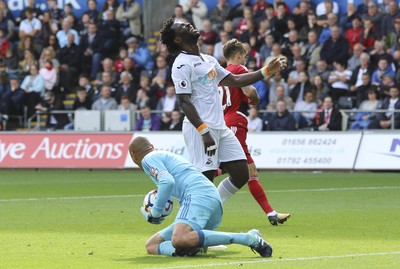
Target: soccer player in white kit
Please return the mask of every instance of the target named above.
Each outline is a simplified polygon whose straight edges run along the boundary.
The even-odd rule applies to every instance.
[[[186,116],[183,125],[183,133],[186,145],[188,149],[191,161],[209,180],[213,181],[215,171],[220,167],[228,173],[229,177],[223,180],[217,188],[223,202],[229,198],[249,181],[249,172],[246,158],[239,142],[231,130],[227,128],[224,119],[223,112],[219,99],[218,84],[237,88],[246,86],[281,71],[287,64],[284,58],[275,58],[267,66],[257,71],[245,74],[237,75],[232,74],[221,67],[217,60],[211,56],[200,53],[197,43],[200,34],[191,24],[178,21],[171,18],[165,22],[161,31],[161,42],[166,45],[168,52],[173,55],[177,55],[172,68],[172,77],[181,107]]]

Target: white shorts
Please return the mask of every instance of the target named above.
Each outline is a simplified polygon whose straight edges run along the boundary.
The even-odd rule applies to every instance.
[[[211,135],[216,143],[217,147],[216,153],[214,156],[210,157],[205,154],[204,144],[202,138],[202,137],[195,127],[190,122],[184,122],[182,130],[184,135],[185,143],[189,153],[191,163],[201,172],[218,169],[221,163],[240,160],[246,160],[246,157],[242,148],[238,140],[234,134],[229,128],[223,129],[213,129],[209,128]]]

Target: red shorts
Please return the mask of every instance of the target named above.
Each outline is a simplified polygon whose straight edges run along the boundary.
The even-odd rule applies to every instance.
[[[245,116],[241,114],[235,114],[224,117],[227,127],[231,129],[239,141],[243,149],[248,162],[248,164],[254,163],[254,161],[251,156],[249,152],[248,147],[246,142],[248,130],[247,126],[248,122]]]

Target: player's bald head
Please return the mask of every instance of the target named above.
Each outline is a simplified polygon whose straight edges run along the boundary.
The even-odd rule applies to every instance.
[[[147,138],[138,136],[140,137],[136,137],[130,142],[129,147],[129,152],[134,162],[136,163],[136,161],[141,162],[141,161],[145,155],[154,150],[153,146]]]

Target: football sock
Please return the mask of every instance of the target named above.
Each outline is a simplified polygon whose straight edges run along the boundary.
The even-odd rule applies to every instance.
[[[248,182],[248,186],[251,193],[254,198],[260,206],[265,213],[267,214],[273,211],[273,209],[269,203],[266,195],[257,177],[255,176],[250,177],[250,178]]]
[[[230,177],[228,177],[221,181],[217,188],[218,191],[221,197],[222,203],[223,203],[236,193],[239,189],[235,186],[233,184],[231,181]]]
[[[208,230],[199,230],[197,231],[199,238],[199,247],[205,247],[221,245],[236,244],[244,245],[245,246],[249,246],[250,241],[249,239],[249,235],[246,233],[231,233],[223,232]]]
[[[172,246],[172,242],[170,241],[163,241],[165,242],[160,243],[158,247],[158,254],[161,255],[165,255],[172,256],[172,253],[175,252],[175,248]]]

